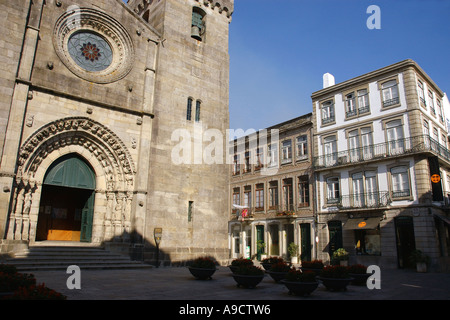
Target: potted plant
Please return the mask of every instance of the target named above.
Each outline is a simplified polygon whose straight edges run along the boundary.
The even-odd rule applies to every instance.
[[[254,288],[263,280],[264,276],[264,271],[260,268],[256,266],[252,265],[245,266],[240,266],[232,275],[237,284],[237,288],[241,286],[248,288]]]
[[[275,256],[276,257],[272,257],[266,258],[261,260],[261,263],[263,267],[266,271],[268,271],[270,270],[272,265],[277,263],[284,262],[284,261],[281,257]]]
[[[291,242],[288,247],[288,251],[290,255],[291,259],[291,263],[293,264],[297,264],[298,262],[298,258],[299,246],[293,242]]]
[[[339,264],[343,266],[348,266],[348,259],[349,255],[347,251],[343,248],[340,248],[333,252],[332,260],[334,265],[335,264]]]
[[[365,266],[360,264],[356,264],[348,267],[349,276],[353,278],[354,279],[351,283],[355,285],[362,285],[360,286],[366,285],[368,277],[372,274],[367,273],[367,266]]]
[[[188,266],[189,270],[194,277],[201,280],[212,279],[212,275],[215,273],[216,269],[216,264],[211,258],[207,257],[200,257],[198,258],[197,258],[192,262],[190,266]]]
[[[327,290],[334,291],[346,290],[347,285],[354,279],[349,276],[348,267],[344,266],[336,265],[334,266],[325,266],[322,270],[318,279],[322,281]]]
[[[258,240],[257,243],[257,251],[259,259],[262,260],[266,258],[267,256],[266,252],[265,251],[266,245],[264,241],[260,240]]]
[[[280,261],[271,265],[270,270],[265,271],[272,277],[272,279],[276,282],[278,282],[285,278],[290,269],[290,266],[285,262],[284,261]]]
[[[317,288],[319,283],[316,279],[316,274],[312,271],[304,271],[292,269],[287,273],[285,280],[280,281],[285,285],[289,291],[289,295],[293,295],[292,294],[304,296],[305,295],[309,295]]]
[[[410,262],[414,265],[416,265],[416,269],[418,273],[419,272],[423,273],[427,272],[427,265],[429,264],[430,260],[429,256],[425,255],[421,250],[415,250],[411,253],[410,258]]]
[[[249,259],[241,258],[237,258],[232,261],[230,267],[229,265],[230,270],[234,273],[240,266],[247,266],[253,265],[253,261]]]
[[[315,259],[317,260],[307,261],[302,261],[301,264],[301,270],[304,271],[311,271],[315,272],[316,276],[319,275],[324,266],[322,260],[319,260]]]

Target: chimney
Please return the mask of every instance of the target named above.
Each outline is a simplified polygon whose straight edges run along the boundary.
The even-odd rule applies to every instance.
[[[326,88],[335,85],[335,80],[334,76],[329,73],[325,73],[323,76],[323,88]]]

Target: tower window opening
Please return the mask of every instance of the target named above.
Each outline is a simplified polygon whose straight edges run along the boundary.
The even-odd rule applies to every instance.
[[[203,36],[205,32],[205,19],[206,13],[198,7],[194,7],[193,10],[192,14],[191,33],[191,37],[199,41],[203,41]]]

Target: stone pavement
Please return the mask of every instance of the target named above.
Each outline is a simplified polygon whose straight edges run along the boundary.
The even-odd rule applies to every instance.
[[[282,300],[286,301],[311,300],[450,300],[450,273],[418,273],[412,270],[381,269],[381,289],[369,289],[365,286],[359,286],[349,285],[346,291],[340,292],[328,292],[322,284],[308,297],[290,296],[284,284],[276,283],[268,274],[256,288],[250,289],[237,287],[228,267],[219,267],[211,280],[196,280],[186,267],[163,267],[140,270],[81,270],[81,289],[67,289],[66,281],[72,275],[62,271],[46,271],[32,272],[35,276],[38,283],[44,283],[49,287],[67,296],[68,300],[178,300],[187,301],[200,300],[251,301]]]

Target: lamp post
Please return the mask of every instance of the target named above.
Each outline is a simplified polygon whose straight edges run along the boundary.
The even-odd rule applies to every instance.
[[[162,228],[154,228],[154,238],[156,245],[156,266],[158,269],[159,265],[159,245],[161,241],[162,235]]]

